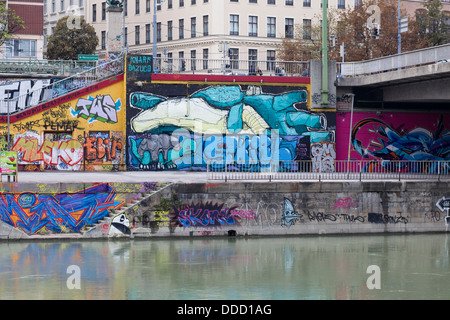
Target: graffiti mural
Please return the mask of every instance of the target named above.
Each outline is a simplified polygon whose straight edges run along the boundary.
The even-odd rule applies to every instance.
[[[307,107],[307,92],[306,88],[286,87],[275,89],[271,86],[231,85],[194,86],[192,94],[185,96],[164,95],[172,91],[171,84],[151,86],[147,92],[129,90],[127,103],[132,107],[126,112],[131,124],[127,129],[128,149],[127,170],[188,170],[194,168],[205,169],[208,164],[224,165],[238,165],[241,170],[259,170],[260,166],[272,162],[311,159],[311,145],[315,143],[334,143],[335,113],[318,113],[310,112]]]
[[[297,214],[292,203],[289,199],[285,198],[284,199],[284,209],[281,218],[281,226],[284,227],[288,228],[294,225],[295,225],[296,221],[303,217],[303,215],[301,214]]]
[[[125,213],[121,213],[119,214],[114,216],[111,221],[108,233],[108,236],[126,235],[130,235],[131,233],[130,226],[130,222]]]
[[[117,123],[118,119],[117,112],[120,111],[121,103],[120,98],[115,102],[109,94],[104,96],[100,95],[92,98],[90,95],[87,99],[82,98],[78,100],[74,110],[71,110],[73,115],[88,120],[89,118],[89,122],[96,120],[108,123]]]
[[[16,106],[19,113],[14,113],[11,117],[10,126],[5,125],[8,119],[2,115],[2,136],[6,136],[9,131],[11,135],[10,146],[11,150],[17,151],[19,160],[19,171],[35,171],[50,170],[91,171],[95,170],[102,171],[119,170],[124,163],[126,126],[125,113],[122,109],[124,82],[122,76],[90,86],[36,106],[31,103],[35,95],[47,95],[51,98],[51,89],[62,91],[76,88],[81,82],[67,83],[68,87],[63,87],[53,80],[49,82],[50,86],[46,87],[44,82],[17,81],[4,83],[0,87],[0,99],[26,94],[30,95],[22,111],[20,106]]]
[[[351,154],[351,159],[407,160],[450,160],[450,129],[448,125],[450,122],[450,114],[383,113],[379,115],[367,113],[355,113],[354,120],[351,133],[351,143],[352,147]],[[337,113],[337,119],[339,136],[339,140],[344,141],[346,135],[348,140],[350,115],[347,113]],[[338,159],[346,159],[347,152],[345,144],[341,143],[338,152]]]
[[[236,207],[224,208],[224,204],[213,204],[210,202],[206,203],[201,203],[186,205],[179,208],[174,208],[174,212],[172,212],[172,220],[175,226],[184,227],[208,227],[215,228],[230,225],[239,225],[240,216],[236,210]]]
[[[74,232],[78,232],[86,225],[90,225],[109,215],[109,209],[114,209],[123,202],[117,198],[117,192],[108,184],[100,184],[87,189],[72,193],[64,193],[53,195],[30,192],[26,192],[18,194],[6,193],[0,194],[0,219],[10,225],[18,228],[29,234],[35,234],[44,228],[49,231],[57,233],[65,232],[69,231]]]

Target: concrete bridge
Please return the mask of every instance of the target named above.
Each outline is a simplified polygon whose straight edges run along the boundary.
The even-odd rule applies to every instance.
[[[450,44],[403,53],[398,55],[394,55],[366,61],[357,62],[337,63],[337,75],[335,83],[337,92],[337,97],[341,97],[347,93],[355,93],[355,108],[382,110],[383,109],[405,109],[414,110],[421,109],[448,110],[448,102],[450,98],[450,53]]]

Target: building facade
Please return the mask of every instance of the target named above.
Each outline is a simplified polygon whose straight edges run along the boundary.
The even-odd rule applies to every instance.
[[[0,58],[27,59],[42,59],[43,55],[43,47],[44,43],[42,34],[43,32],[43,10],[44,4],[43,0],[5,0],[6,7],[14,11],[24,22],[24,28],[16,32],[14,38],[7,41],[0,49]]]

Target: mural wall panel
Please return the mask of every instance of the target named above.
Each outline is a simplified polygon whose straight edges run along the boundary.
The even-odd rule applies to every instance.
[[[127,129],[127,170],[189,170],[194,169],[205,170],[208,163],[223,167],[225,162],[246,169],[252,170],[270,162],[282,160],[298,160],[311,159],[311,146],[317,143],[335,144],[335,112],[313,112],[308,108],[309,84],[278,84],[264,85],[252,83],[209,83],[166,81],[148,83],[127,82],[127,118],[129,122]]]
[[[17,106],[17,112],[11,114],[10,119],[11,150],[19,152],[19,170],[69,170],[73,171],[88,170],[116,170],[123,169],[124,159],[125,131],[125,104],[123,75],[66,95],[62,97],[34,107],[28,107],[25,111],[20,111],[21,107]],[[0,95],[10,98],[25,92],[29,89],[41,88],[40,98],[47,90],[67,90],[59,86],[45,88],[41,82],[29,80],[22,80],[16,82],[6,83],[0,86]],[[6,117],[2,116],[1,132],[2,132],[1,146],[6,149],[8,129]],[[30,102],[34,95],[30,94]]]
[[[337,160],[347,160],[349,135],[351,135],[351,159],[361,159],[423,161],[430,160],[440,161],[445,160],[450,160],[450,114],[426,113],[396,113],[384,112],[380,114],[370,113],[354,113],[352,125],[350,113],[337,112]]]

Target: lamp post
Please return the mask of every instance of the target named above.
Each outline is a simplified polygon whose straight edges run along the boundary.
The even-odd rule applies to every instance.
[[[355,94],[351,93],[349,93],[345,95],[347,96],[351,96],[352,101],[351,104],[351,116],[349,130],[349,135],[348,150],[347,169],[347,179],[349,175],[350,160],[351,146],[352,127],[353,117],[354,98]]]
[[[321,92],[322,100],[322,108],[327,108],[329,104],[329,100],[328,96],[329,92],[328,87],[328,23],[327,18],[328,0],[322,0],[322,7],[323,11],[322,22],[322,88]]]

